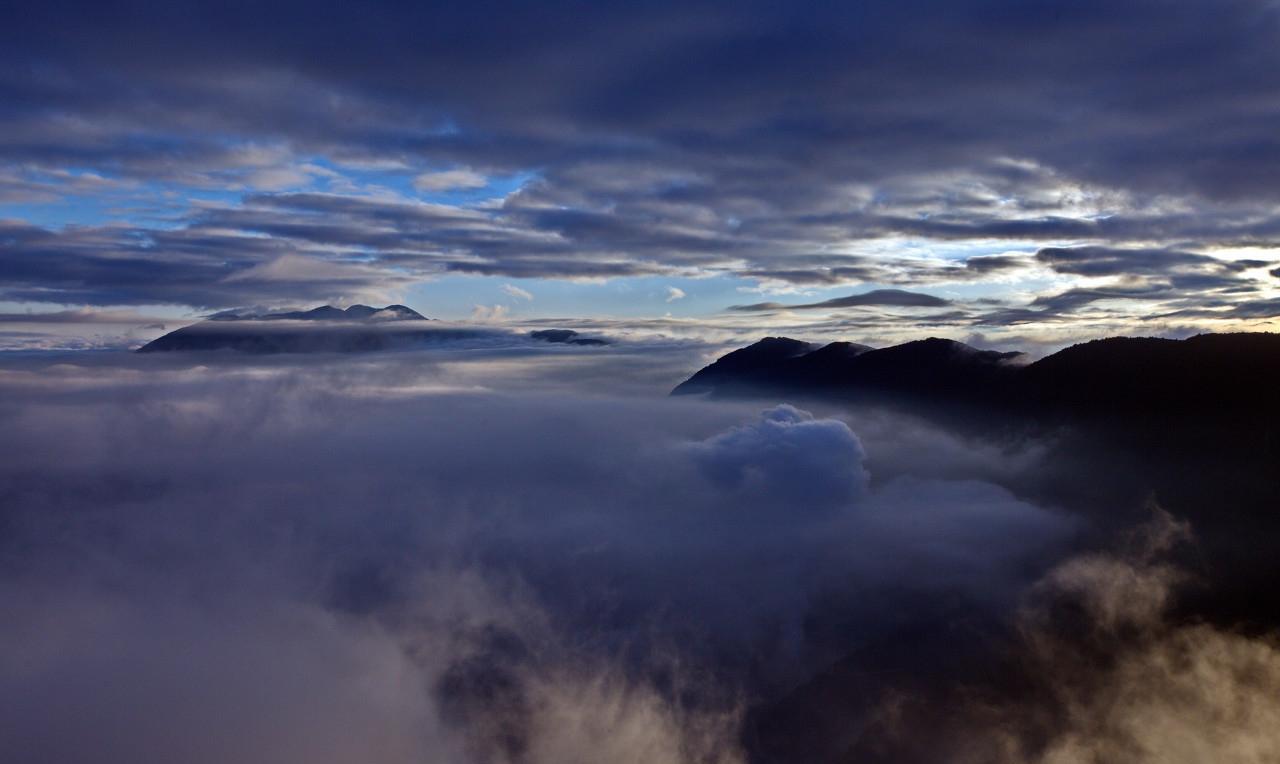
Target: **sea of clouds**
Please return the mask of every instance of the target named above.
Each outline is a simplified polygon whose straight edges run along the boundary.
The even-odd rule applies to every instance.
[[[1042,468],[1037,444],[1006,448],[977,444],[898,414],[665,398],[669,370],[694,361],[699,349],[679,346],[593,351],[399,353],[357,358],[247,360],[218,354],[166,360],[119,354],[20,359],[0,370],[0,759],[29,762],[727,762],[777,759],[777,716],[818,714],[812,684],[853,663],[864,697],[829,702],[844,736],[818,746],[825,761],[863,751],[862,760],[925,761],[943,746],[959,761],[1189,761],[1216,745],[1227,761],[1263,761],[1274,755],[1280,656],[1273,639],[1165,617],[1182,579],[1159,555],[1189,530],[1160,514],[1140,545],[1095,549],[1084,517],[1013,493],[1016,478]],[[994,635],[978,651],[1016,681],[964,683],[948,668],[957,633]],[[893,652],[892,670],[873,656]]]

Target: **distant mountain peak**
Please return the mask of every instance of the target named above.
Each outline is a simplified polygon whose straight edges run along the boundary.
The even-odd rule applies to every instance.
[[[698,372],[675,388],[672,394],[689,394],[720,391],[723,386],[751,386],[754,382],[753,377],[762,371],[775,368],[787,361],[805,356],[817,348],[811,343],[784,337],[769,336],[748,346],[728,353]]]
[[[306,310],[260,313],[242,313],[229,311],[213,315],[210,320],[225,321],[301,320],[306,321],[386,321],[409,320],[429,320],[409,307],[398,304],[377,308],[361,304],[354,304],[344,310],[330,305],[326,305]]]
[[[347,317],[365,320],[428,320],[423,316],[407,306],[397,304],[388,305],[382,308],[375,308],[365,305],[358,304],[348,307],[344,312]]]
[[[611,343],[607,340],[599,338],[583,337],[575,330],[561,329],[532,330],[528,335],[533,339],[555,344],[563,344],[585,346],[603,346]]]
[[[465,337],[469,331],[414,323],[431,321],[412,309],[402,305],[390,305],[380,308],[357,304],[344,309],[326,305],[307,310],[266,312],[224,312],[161,336],[138,349],[142,353],[193,350],[232,350],[251,353],[306,352],[362,352],[400,347],[447,337]]]

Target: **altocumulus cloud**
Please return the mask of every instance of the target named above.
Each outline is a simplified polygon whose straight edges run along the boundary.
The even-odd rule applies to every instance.
[[[1,17],[0,198],[19,204],[0,237],[0,295],[10,300],[76,305],[176,304],[211,308],[371,294],[448,273],[581,279],[639,276],[732,276],[772,287],[886,285],[901,287],[1023,278],[1016,300],[1041,296],[1030,266],[1057,268],[1075,285],[1103,269],[1119,282],[1181,265],[1161,299],[1112,300],[1103,319],[1137,324],[1147,315],[1176,311],[1193,320],[1262,320],[1275,314],[1256,276],[1188,257],[1227,261],[1226,249],[1249,247],[1274,268],[1274,178],[1280,155],[1269,103],[1276,86],[1275,6],[1262,0],[1099,3],[940,2],[757,6],[726,2],[597,4],[590,11],[522,2],[425,9],[388,1],[374,14],[330,7],[302,29],[294,22],[309,11],[288,0],[242,10],[181,2],[163,16],[130,1],[89,21],[80,3],[52,2]],[[1096,302],[955,316],[954,326],[1099,318]],[[1151,247],[1151,257],[1126,257],[1082,271],[1031,257],[1073,243],[1103,248]],[[228,278],[288,254],[346,267],[299,281]],[[166,224],[77,213],[88,198],[112,209],[164,208]],[[50,204],[75,225],[43,225],[29,207]],[[1008,253],[989,255],[991,241],[1007,241]],[[929,255],[942,244],[966,257]]]

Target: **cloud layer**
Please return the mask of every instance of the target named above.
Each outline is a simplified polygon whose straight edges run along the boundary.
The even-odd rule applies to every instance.
[[[518,278],[725,277],[767,290],[946,287],[962,309],[934,320],[961,329],[1069,322],[1133,326],[1147,320],[1257,324],[1276,316],[1274,174],[1280,158],[1274,112],[1276,10],[1268,1],[1095,3],[921,2],[836,7],[707,2],[432,8],[385,2],[371,13],[270,1],[248,10],[179,3],[164,13],[129,2],[106,13],[60,1],[4,14],[1,27],[0,197],[8,201],[0,241],[0,299],[70,305],[178,304],[204,309],[292,301],[381,300],[425,279],[458,273]],[[796,304],[842,310],[842,303],[820,299]]]
[[[1042,558],[1059,553],[1075,524],[979,479],[946,476],[946,438],[922,431],[909,451],[935,453],[934,466],[900,461],[886,444],[880,464],[881,486],[871,483],[864,445],[846,423],[781,406],[764,412],[694,403],[426,390],[417,364],[402,378],[393,358],[358,370],[313,363],[290,367],[228,365],[139,376],[129,369],[62,370],[38,386],[13,371],[5,374],[3,500],[5,582],[1,587],[0,704],[22,722],[3,744],[6,755],[27,760],[92,756],[105,761],[316,761],[598,761],[738,761],[743,713],[758,695],[776,692],[858,644],[955,597],[993,615],[1006,608]],[[377,392],[350,383],[376,370],[387,387]],[[992,551],[990,535],[1017,540]]]

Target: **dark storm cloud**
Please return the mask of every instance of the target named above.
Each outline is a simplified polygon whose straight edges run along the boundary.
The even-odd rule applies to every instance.
[[[864,293],[831,299],[815,303],[799,304],[784,304],[773,302],[731,306],[729,310],[740,311],[755,311],[829,309],[869,306],[890,307],[942,307],[950,305],[951,301],[932,295],[895,289],[880,289]]]
[[[766,282],[777,282],[806,286],[838,285],[857,281],[896,284],[907,286],[947,282],[975,282],[997,273],[1011,273],[1033,267],[1033,259],[1023,255],[985,255],[954,261],[894,256],[794,254],[786,256],[762,254],[752,256],[750,267],[734,272]]]
[[[1131,288],[1120,287],[1077,288],[1050,295],[1035,298],[1030,305],[1055,313],[1068,313],[1078,308],[1103,300],[1155,300],[1170,296],[1173,292],[1167,287],[1156,285]]]
[[[0,324],[108,324],[147,325],[143,328],[157,327],[163,329],[163,325],[147,324],[155,321],[155,317],[126,311],[106,311],[81,309],[37,313],[33,312],[21,313],[0,313]]]
[[[435,260],[448,269],[512,275],[586,276],[639,274],[659,270],[657,265],[644,265],[643,256],[665,253],[664,271],[678,266],[723,263],[724,257],[712,253],[729,245],[713,246],[708,237],[667,232],[658,224],[641,231],[628,221],[611,216],[580,211],[547,209],[513,200],[496,210],[472,209],[389,200],[358,199],[323,194],[277,194],[248,198],[244,207],[206,212],[200,218],[201,225],[238,229],[307,241],[316,245],[340,244],[362,248],[375,255],[385,255],[397,265],[430,268]],[[580,260],[577,271],[572,261]]]
[[[1148,199],[1156,209],[1148,210],[1138,198],[1099,200],[1099,208],[1109,212],[1104,216],[1070,217],[1061,210],[1056,215],[1044,215],[1038,210],[1017,209],[1018,215],[1004,209],[997,214],[977,209],[958,209],[951,200],[938,199],[927,209],[931,214],[909,218],[894,215],[897,209],[907,209],[907,200],[891,200],[883,199],[879,215],[849,216],[845,218],[851,229],[867,234],[901,234],[953,241],[976,239],[1039,240],[1096,240],[1117,243],[1147,243],[1153,241],[1192,242],[1201,241],[1273,247],[1280,236],[1280,222],[1268,205],[1229,204],[1217,205],[1201,198],[1187,202],[1198,207],[1195,214],[1170,214],[1160,211],[1158,200]],[[1010,188],[1003,191],[1009,194],[1034,193],[1034,188]],[[1051,206],[1068,206],[1068,198],[1053,202]]]
[[[563,150],[603,157],[652,155],[654,144],[705,167],[741,165],[734,178],[772,170],[778,157],[834,159],[850,145],[864,150],[829,169],[891,174],[905,168],[963,166],[976,148],[984,157],[1023,156],[1120,186],[1187,187],[1213,194],[1271,193],[1276,144],[1265,106],[1276,64],[1271,6],[1258,2],[1111,5],[1098,3],[879,3],[833,8],[728,4],[517,4],[430,7],[386,3],[375,13],[278,1],[249,9],[180,5],[158,14],[146,5],[126,3],[107,12],[64,2],[8,13],[4,43],[14,66],[4,84],[9,114],[19,126],[51,112],[111,116],[132,129],[155,124],[184,147],[194,124],[232,132],[252,126],[303,141],[408,152],[428,148],[464,153],[490,150],[495,159],[530,164]],[[9,150],[27,159],[44,143],[79,150],[82,145],[34,134],[9,139]],[[128,131],[80,144],[128,146]],[[162,148],[134,138],[139,156]],[[476,131],[441,130],[445,118]],[[823,176],[823,166],[805,163],[804,173]],[[712,144],[725,152],[719,161],[704,154]]]
[[[833,267],[828,266],[800,267],[751,268],[740,272],[744,276],[765,281],[807,286],[840,284],[854,281],[883,281],[891,277],[891,269],[869,264],[854,266],[844,265]],[[823,258],[828,261],[841,260],[856,262],[862,258]],[[777,258],[786,266],[788,258]]]
[[[251,236],[241,232],[193,227],[175,230],[142,229],[124,226],[69,227],[57,232],[13,221],[0,221],[0,293],[5,299],[94,305],[172,303],[209,307],[277,302],[282,299],[323,300],[338,295],[374,294],[403,280],[403,276],[370,267],[352,257],[321,248],[305,256],[287,240]]]
[[[1227,312],[1234,317],[1245,318],[1268,318],[1280,315],[1280,299],[1274,299],[1249,301],[1231,306]]]
[[[1165,275],[1203,269],[1214,273],[1237,273],[1243,270],[1265,266],[1268,262],[1255,260],[1227,261],[1205,255],[1181,251],[1157,249],[1119,249],[1103,247],[1076,247],[1072,248],[1043,248],[1035,254],[1035,259],[1060,273],[1089,276]]]
[[[167,183],[186,188],[283,189],[330,169],[307,165],[317,156],[345,166],[397,166],[405,173],[457,165],[485,174],[527,172],[539,177],[495,210],[394,209],[356,200],[247,198],[245,206],[189,215],[187,228],[218,224],[306,245],[303,256],[327,258],[316,249],[364,248],[388,266],[372,282],[396,271],[583,277],[723,271],[775,282],[923,284],[946,278],[973,280],[1015,265],[994,260],[916,271],[852,254],[819,266],[800,264],[806,254],[881,236],[1159,244],[1274,243],[1280,230],[1271,207],[1280,157],[1273,98],[1280,66],[1274,6],[1260,1],[1036,4],[992,1],[773,5],[748,3],[382,4],[369,8],[277,2],[240,6],[49,3],[6,10],[0,20],[0,192],[7,199],[38,200],[112,183]],[[169,253],[109,265],[77,259],[50,246],[51,273],[0,273],[9,299],[114,302],[154,299],[170,279],[176,285],[166,300],[203,305],[244,304],[271,290],[218,284],[212,263],[165,271]],[[339,282],[313,291],[331,297],[355,285]]]
[[[1246,300],[1242,302],[1206,301],[1196,304],[1193,300],[1191,306],[1178,308],[1160,317],[1191,318],[1230,318],[1247,320],[1272,318],[1280,316],[1280,299],[1272,298],[1270,299]]]
[[[1117,306],[1127,302],[1146,303],[1156,305],[1139,312],[1140,317],[1164,319],[1174,317],[1224,318],[1245,319],[1269,317],[1266,301],[1250,300],[1263,286],[1249,272],[1265,268],[1271,262],[1257,259],[1228,260],[1187,251],[1160,249],[1127,249],[1093,246],[1066,248],[1042,248],[1034,256],[1035,261],[1057,273],[1106,280],[1095,285],[1079,286],[1037,296],[1024,306],[1012,306],[989,312],[975,320],[983,325],[1002,325],[1069,320],[1080,315],[1081,310],[1107,303],[1119,315],[1134,312]]]
[[[983,275],[993,274],[1017,270],[1027,266],[1027,259],[1019,256],[1003,255],[992,255],[988,256],[975,256],[964,260],[964,267],[977,273]]]
[[[1177,299],[1181,294],[1167,283],[1144,284],[1071,288],[1060,292],[1042,295],[1033,299],[1027,307],[1007,307],[988,312],[974,318],[974,323],[986,326],[995,326],[1068,321],[1079,318],[1083,309],[1096,308],[1098,303],[1114,304],[1128,302],[1154,303]],[[1204,302],[1198,299],[1192,302]]]
[[[210,308],[266,303],[323,301],[379,294],[416,278],[449,271],[531,278],[545,276],[592,278],[655,274],[716,261],[690,244],[683,259],[671,249],[676,239],[658,238],[646,245],[668,253],[665,263],[641,260],[642,246],[634,246],[629,256],[621,242],[597,241],[580,231],[572,238],[526,226],[519,215],[393,200],[377,200],[316,194],[250,196],[241,207],[199,210],[182,228],[159,229],[131,226],[70,227],[55,231],[16,221],[0,221],[0,295],[8,299],[100,305],[168,302]]]
[[[1267,301],[1248,300],[1261,286],[1250,272],[1267,267],[1271,261],[1252,259],[1229,260],[1181,250],[1081,246],[1042,248],[1032,257],[1020,255],[975,256],[954,264],[932,265],[906,260],[871,262],[860,272],[866,279],[927,283],[932,280],[960,281],[1028,269],[1037,265],[1061,274],[1108,280],[1094,285],[1074,287],[1033,297],[1026,305],[1006,307],[976,315],[963,310],[932,316],[936,323],[961,325],[972,323],[992,326],[1068,320],[1079,316],[1081,310],[1106,301],[1119,314],[1134,312],[1122,306],[1124,302],[1162,303],[1166,309],[1157,312],[1161,318],[1170,316],[1248,319],[1270,317]],[[750,312],[838,308],[859,306],[938,307],[953,305],[954,301],[922,293],[886,289],[813,303],[793,304],[770,302],[731,306],[730,310]],[[967,301],[970,309],[985,308],[983,299]],[[826,261],[811,257],[808,262],[820,269]],[[762,277],[769,272],[755,271]]]

